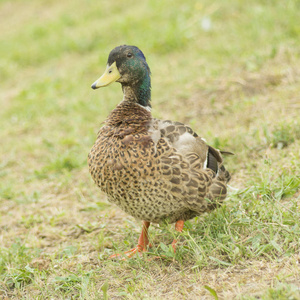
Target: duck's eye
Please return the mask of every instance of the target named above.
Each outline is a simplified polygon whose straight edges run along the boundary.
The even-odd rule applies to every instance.
[[[127,56],[128,58],[129,56],[129,58],[133,56],[133,54],[132,53],[128,53]]]

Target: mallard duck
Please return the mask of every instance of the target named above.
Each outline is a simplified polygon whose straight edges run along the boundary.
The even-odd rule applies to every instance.
[[[115,81],[121,83],[123,92],[123,99],[109,115],[99,132],[95,143],[88,156],[89,170],[94,181],[107,196],[109,201],[115,204],[131,216],[143,221],[142,231],[136,247],[126,252],[127,257],[132,257],[135,253],[147,251],[149,245],[148,230],[150,223],[159,223],[164,222],[175,223],[175,230],[181,232],[186,221],[213,209],[223,202],[227,193],[226,185],[230,178],[228,171],[223,166],[222,152],[206,144],[205,140],[197,135],[191,128],[183,123],[156,119],[151,116],[151,91],[150,70],[145,57],[141,50],[134,46],[123,45],[115,48],[110,52],[104,74],[91,85],[93,89],[107,86]],[[176,239],[171,245],[176,252]],[[110,257],[119,257],[119,253]]]

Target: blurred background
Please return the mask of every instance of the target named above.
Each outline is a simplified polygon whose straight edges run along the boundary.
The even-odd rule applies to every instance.
[[[29,0],[0,0],[0,104],[0,216],[2,263],[0,267],[4,290],[11,296],[17,297],[26,279],[16,289],[16,279],[7,267],[25,266],[38,257],[38,269],[48,263],[54,279],[56,273],[50,266],[58,261],[39,257],[40,253],[62,253],[78,263],[76,254],[85,252],[100,253],[112,247],[112,240],[122,239],[123,232],[117,227],[124,222],[125,214],[107,204],[105,196],[94,185],[88,172],[87,155],[95,140],[97,132],[107,115],[122,99],[121,86],[117,84],[95,91],[89,87],[104,71],[109,52],[115,47],[122,44],[136,45],[144,52],[152,73],[152,112],[154,117],[187,123],[213,146],[237,154],[226,159],[226,166],[232,173],[231,186],[236,190],[257,186],[255,197],[264,193],[273,194],[283,188],[282,197],[287,195],[299,200],[300,140],[300,24],[299,20],[300,2],[296,0],[278,1],[263,0],[169,1],[149,0],[145,1]],[[99,242],[99,223],[114,231],[101,231],[103,240]],[[97,234],[78,238],[84,232],[95,230]],[[31,284],[35,273],[34,265],[32,271],[28,270]],[[128,233],[137,226],[126,223]],[[238,201],[239,196],[235,195],[232,201]],[[37,291],[43,286],[37,284]]]

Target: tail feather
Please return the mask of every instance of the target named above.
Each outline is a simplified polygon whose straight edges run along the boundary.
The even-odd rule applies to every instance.
[[[218,179],[219,177],[221,181],[225,181],[227,183],[230,181],[231,177],[230,173],[226,170],[224,166],[222,165],[219,170]]]

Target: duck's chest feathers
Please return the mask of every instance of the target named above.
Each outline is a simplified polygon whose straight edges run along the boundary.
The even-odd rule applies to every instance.
[[[130,103],[122,102],[109,116],[104,125],[100,130],[96,141],[90,152],[88,160],[91,174],[97,185],[105,192],[110,195],[117,193],[123,193],[144,177],[150,176],[154,174],[154,170],[151,166],[151,161],[150,157],[153,153],[154,149],[152,140],[148,133],[151,120],[151,116],[150,112],[136,104]]]

